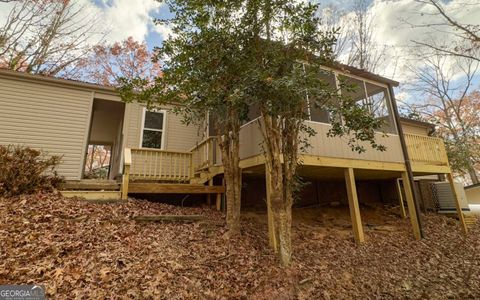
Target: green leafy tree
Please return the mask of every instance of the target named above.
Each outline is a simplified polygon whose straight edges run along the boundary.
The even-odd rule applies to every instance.
[[[328,134],[332,136],[348,136],[348,142],[353,150],[361,152],[366,150],[358,141],[370,141],[372,146],[383,151],[384,147],[374,142],[375,130],[380,127],[382,122],[369,114],[367,109],[348,97],[341,97],[336,85],[330,84],[326,78],[331,78],[331,74],[322,67],[333,64],[333,54],[332,47],[335,43],[334,32],[323,32],[319,26],[320,22],[315,14],[318,9],[316,4],[283,0],[248,0],[249,7],[251,35],[246,48],[249,52],[249,59],[245,62],[249,67],[245,90],[249,98],[248,102],[259,106],[262,115],[261,128],[264,135],[264,145],[270,190],[270,202],[273,218],[270,229],[273,233],[273,246],[278,255],[282,265],[289,265],[292,253],[291,238],[292,205],[294,201],[295,193],[300,187],[297,171],[299,163],[299,152],[309,146],[308,139],[316,133],[305,123],[308,106],[317,107],[330,112],[332,119],[332,128]],[[349,86],[346,82],[339,85],[345,91],[355,90],[356,86]]]
[[[248,107],[259,106],[262,118],[259,123],[264,137],[263,147],[265,152],[270,194],[272,244],[282,265],[289,265],[291,258],[291,213],[295,192],[300,188],[297,171],[299,151],[309,146],[308,139],[316,133],[305,123],[307,106],[314,106],[329,111],[332,117],[331,136],[346,136],[353,150],[361,152],[366,150],[358,141],[370,141],[372,147],[383,150],[383,146],[374,143],[375,130],[381,127],[382,121],[373,117],[367,109],[345,95],[341,96],[336,85],[332,86],[325,78],[332,74],[320,67],[333,63],[332,46],[335,42],[334,33],[320,30],[318,18],[314,15],[319,7],[315,4],[282,0],[245,0],[241,1],[173,0],[166,2],[174,16],[171,20],[158,20],[172,26],[174,36],[158,48],[158,58],[165,60],[162,78],[157,79],[153,86],[142,80],[125,81],[122,90],[126,99],[135,99],[153,105],[180,101],[183,105],[178,108],[187,123],[203,122],[208,114],[213,115],[213,124],[221,140],[222,157],[225,171],[227,204],[227,225],[234,234],[239,231],[241,172],[239,165],[239,133],[241,124],[247,117]],[[357,88],[341,82],[342,91],[350,91]],[[138,94],[132,93],[136,89],[143,90]]]
[[[238,28],[240,22],[235,13],[241,9],[243,1],[206,1],[202,0],[184,1],[165,1],[174,17],[167,20],[156,20],[157,23],[163,23],[172,28],[173,36],[156,49],[157,58],[163,61],[163,75],[152,85],[142,79],[123,80],[121,91],[124,99],[144,102],[151,106],[157,106],[167,103],[178,103],[176,111],[182,115],[187,124],[204,124],[208,117],[219,139],[219,143],[222,154],[222,160],[226,185],[227,225],[232,236],[240,231],[241,177],[241,170],[239,166],[239,133],[241,124],[247,114],[247,106],[240,88],[246,55],[241,48],[244,32]]]

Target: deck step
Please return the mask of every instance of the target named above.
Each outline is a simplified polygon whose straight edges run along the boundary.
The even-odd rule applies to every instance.
[[[467,226],[471,226],[477,223],[477,217],[473,215],[469,214],[464,214],[465,220],[465,222]]]
[[[63,196],[67,198],[78,197],[83,198],[87,200],[117,200],[121,199],[121,192],[117,191],[98,191],[84,190],[82,191],[62,191],[60,192]]]
[[[82,191],[89,190],[94,190],[98,191],[101,190],[110,191],[114,191],[119,190],[120,185],[114,180],[106,180],[86,179],[81,180],[69,181],[62,184],[60,187],[63,190],[78,190]]]

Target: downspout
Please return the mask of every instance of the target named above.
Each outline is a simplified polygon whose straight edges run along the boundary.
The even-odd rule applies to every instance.
[[[412,188],[413,202],[414,202],[417,219],[419,226],[421,239],[424,237],[422,222],[420,215],[420,209],[418,201],[418,195],[417,195],[414,183],[414,179],[410,160],[408,152],[404,134],[402,126],[401,127],[400,117],[392,86],[389,84],[388,86],[391,100],[392,108],[393,113],[399,136],[406,167],[407,174],[410,184],[411,190]]]

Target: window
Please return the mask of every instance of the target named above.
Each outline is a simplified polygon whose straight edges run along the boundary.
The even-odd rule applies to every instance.
[[[342,95],[347,97],[355,101],[359,105],[367,108],[370,113],[377,119],[382,119],[384,124],[380,130],[381,131],[389,133],[397,133],[394,126],[393,115],[390,110],[389,103],[388,92],[386,87],[343,75],[338,75],[341,82],[345,85],[342,90]]]
[[[164,145],[164,135],[165,115],[165,111],[148,111],[144,108],[143,127],[142,131],[141,148],[150,148],[163,149]]]
[[[311,97],[306,97],[307,105],[306,115],[308,120],[315,122],[326,123],[330,123],[331,117],[329,111],[325,107],[327,103],[332,102],[337,102],[336,98],[331,98],[331,95],[334,95],[337,91],[335,75],[333,72],[325,70],[321,70],[318,75],[324,87],[329,92],[324,95],[316,95],[316,100]]]

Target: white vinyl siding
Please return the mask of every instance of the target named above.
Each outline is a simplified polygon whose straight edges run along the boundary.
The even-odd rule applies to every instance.
[[[45,151],[50,155],[58,155],[63,156],[62,160],[57,172],[68,180],[80,179],[83,169],[83,161],[90,120],[92,100],[92,92],[46,84],[40,81],[34,82],[0,77],[0,144],[5,145],[14,144],[27,146]]]
[[[182,121],[182,116],[176,114],[171,112],[170,108],[166,107],[161,109],[167,112],[164,116],[164,128],[163,149],[171,151],[189,151],[197,142],[201,141],[201,133],[197,126],[186,126]],[[126,147],[137,148],[141,145],[141,139],[142,131],[144,106],[137,103],[129,103],[127,106],[127,128]]]

